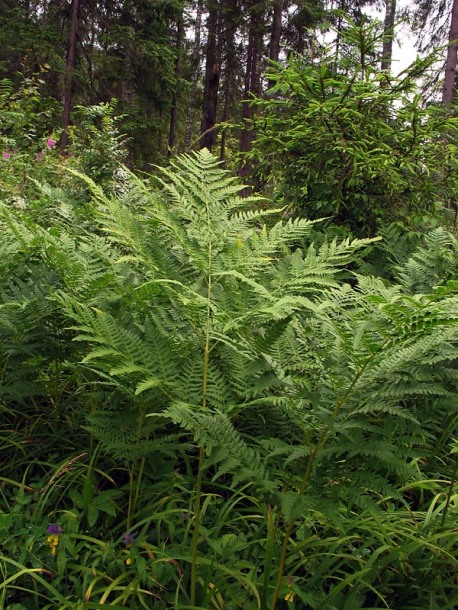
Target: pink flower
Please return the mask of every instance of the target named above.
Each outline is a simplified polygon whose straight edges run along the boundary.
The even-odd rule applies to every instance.
[[[4,157],[2,158],[6,160],[10,159],[11,155],[10,153],[5,151],[2,156]]]
[[[54,139],[50,138],[49,137],[46,141],[47,146],[51,149],[54,149],[56,145],[56,141]]]

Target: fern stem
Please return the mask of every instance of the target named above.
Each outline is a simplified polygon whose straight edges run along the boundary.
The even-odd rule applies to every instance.
[[[129,488],[128,505],[127,510],[126,529],[127,533],[130,529],[132,517],[133,502],[134,490],[134,481],[135,465],[134,461],[129,469]]]
[[[136,481],[136,487],[134,501],[134,506],[136,506],[140,494],[141,482],[141,481],[143,477],[144,468],[146,460],[145,456],[143,456],[140,463],[140,466]]]
[[[270,576],[272,561],[274,555],[275,539],[275,530],[278,525],[273,518],[272,508],[268,503],[266,506],[266,524],[267,530],[266,547],[265,566],[263,588],[261,604],[262,610],[267,609],[268,597],[268,584]]]
[[[201,515],[201,508],[202,486],[205,452],[203,447],[199,447],[199,459],[196,486],[195,509],[194,526],[192,544],[191,569],[190,596],[191,606],[195,606],[196,598],[197,562],[199,535]],[[208,268],[206,326],[203,365],[202,388],[202,408],[205,409],[207,405],[207,390],[209,361],[210,345],[211,307],[210,308],[212,285],[212,277],[211,273],[212,265],[212,250],[211,243],[208,244]]]
[[[277,576],[275,589],[271,605],[271,610],[275,610],[281,587],[286,561],[287,552],[290,538],[297,520],[293,518],[287,525],[283,540],[280,561],[279,570]],[[318,452],[327,440],[327,430],[326,435],[323,433],[311,453],[307,465],[301,484],[298,490],[298,495],[302,495],[305,490],[312,471],[313,462]]]
[[[289,541],[295,526],[297,519],[293,518],[287,525],[283,540],[279,567],[274,594],[272,600],[270,610],[275,610],[277,603],[283,578]],[[322,432],[317,442],[311,452],[308,459],[307,466],[297,493],[300,497],[304,493],[307,487],[312,471],[313,464],[317,455],[320,450],[326,443],[329,437],[329,427],[326,427]],[[353,379],[351,383],[341,398],[337,400],[331,416],[332,420],[335,421],[339,413],[351,394],[354,387],[375,357],[376,353],[373,353],[365,362]],[[381,349],[382,351],[392,338],[390,336],[383,344]]]
[[[191,606],[195,606],[196,600],[197,563],[198,547],[201,513],[202,479],[203,481],[203,468],[205,453],[203,448],[199,446],[199,458],[197,479],[196,486],[195,509],[194,526],[192,544],[191,569],[190,600]]]
[[[446,502],[442,516],[440,526],[442,529],[444,526],[451,499],[456,481],[458,472],[458,454],[455,459],[455,463],[454,468],[450,482],[449,490],[448,490]]]
[[[271,605],[271,610],[275,610],[281,587],[286,560],[287,551],[290,538],[294,528],[295,520],[289,522],[284,535],[280,559],[280,564],[276,582],[276,585]]]
[[[208,245],[208,261],[209,271],[207,283],[207,301],[206,324],[206,329],[204,351],[203,371],[202,388],[202,406],[204,410],[206,408],[207,398],[208,368],[209,364],[210,344],[211,309],[210,305],[211,301],[212,281],[211,271],[212,259],[212,251],[211,244]]]
[[[128,509],[126,525],[126,532],[131,528],[132,515],[138,499],[139,495],[141,480],[143,474],[144,462],[145,458],[143,457],[141,461],[139,470],[135,479],[138,462],[138,458],[134,458],[129,472],[129,494]],[[139,444],[141,436],[142,428],[145,416],[145,409],[143,399],[142,399],[137,422],[136,439],[135,440],[137,448]]]

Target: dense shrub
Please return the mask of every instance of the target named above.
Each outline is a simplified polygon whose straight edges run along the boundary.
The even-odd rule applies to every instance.
[[[356,25],[348,19],[346,27],[339,31],[335,44],[317,51],[315,56],[290,56],[285,64],[272,69],[269,78],[275,84],[265,97],[253,100],[258,110],[258,118],[255,122],[256,138],[250,156],[261,183],[268,184],[281,203],[309,218],[329,216],[333,222],[343,225],[360,235],[373,235],[391,223],[401,221],[410,228],[430,225],[431,220],[456,207],[458,193],[457,172],[457,125],[454,113],[435,104],[424,105],[418,78],[430,69],[436,59],[435,55],[423,60],[419,59],[409,68],[397,76],[379,70],[377,53],[383,34],[380,22],[367,22]]]

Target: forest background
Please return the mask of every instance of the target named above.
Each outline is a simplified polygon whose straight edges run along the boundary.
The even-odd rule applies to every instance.
[[[457,32],[457,7],[452,2],[406,4],[367,2],[207,2],[15,2],[1,2],[1,49],[4,150],[6,154],[25,143],[34,145],[34,155],[39,154],[46,137],[55,140],[62,155],[73,155],[86,137],[86,157],[104,145],[103,156],[121,159],[120,144],[122,139],[122,160],[128,167],[148,171],[179,153],[206,147],[258,192],[296,200],[296,209],[312,218],[337,214],[341,223],[345,214],[353,231],[367,214],[365,231],[374,235],[378,226],[413,212],[416,207],[428,212],[431,203],[401,194],[392,171],[390,180],[361,180],[361,176],[372,171],[362,159],[370,148],[372,159],[381,137],[386,157],[375,161],[380,168],[390,155],[403,157],[405,165],[432,136],[424,127],[424,107],[451,103],[455,89],[456,45],[445,46]],[[314,78],[324,64],[338,73],[341,94],[349,87],[348,108],[332,108],[333,84],[330,77],[323,86],[328,97],[319,117],[320,134],[306,130],[313,122],[294,110],[303,101],[294,85],[294,63],[297,58],[315,68]],[[408,21],[422,57],[440,47],[435,61],[413,63],[396,82],[397,66],[392,70],[393,44],[402,21]],[[345,39],[346,20],[373,22],[376,11],[383,19],[378,28],[370,30],[359,52],[366,56],[360,73],[353,40]],[[370,105],[364,103],[365,118],[350,116],[354,95],[377,96],[373,83],[388,73],[387,86]],[[414,144],[393,142],[392,135],[405,119],[402,112],[419,114],[411,123],[412,134],[419,125],[424,132],[412,136]],[[111,145],[96,143],[95,129],[113,127]],[[436,152],[424,151],[430,170],[443,154],[436,140]],[[395,190],[390,210],[385,209],[378,195]],[[355,200],[370,197],[355,213],[344,212]],[[330,169],[334,174],[328,190],[339,191],[330,195],[321,179]],[[300,139],[315,143],[306,155],[298,143]],[[296,134],[278,146],[278,135],[286,132]],[[360,79],[367,89],[358,93],[351,83]],[[344,150],[330,149],[330,142],[345,142]],[[392,134],[380,133],[389,116]],[[364,142],[367,137],[373,141],[358,151],[355,142]],[[392,104],[401,108],[397,117],[390,116]],[[318,185],[305,193],[304,181]],[[289,89],[286,102],[279,93]],[[439,132],[433,122],[428,120],[428,127]],[[23,104],[14,106],[15,95]],[[277,186],[287,181],[284,192]],[[293,171],[301,175],[298,185]],[[385,118],[378,109],[384,106]]]
[[[419,1],[400,8],[395,2],[245,0],[179,2],[174,0],[0,0],[0,608],[7,610],[173,609],[180,610],[373,610],[453,610],[457,607],[458,339],[458,125],[456,107],[458,0]],[[400,72],[393,64],[393,44],[399,21],[409,20],[421,56]]]
[[[270,61],[285,63],[290,55],[296,53],[317,61],[323,51],[323,32],[342,25],[342,11],[357,20],[378,10],[387,32],[396,24],[408,18],[421,51],[430,51],[453,39],[452,5],[445,2],[411,4],[396,8],[396,2],[330,2],[312,1],[297,3],[283,1],[171,2],[131,1],[83,2],[2,0],[0,7],[2,48],[0,56],[3,74],[17,87],[23,77],[39,76],[38,91],[48,112],[55,111],[53,128],[60,134],[59,128],[68,124],[70,107],[112,104],[121,118],[120,131],[127,136],[128,160],[134,167],[146,169],[178,152],[187,152],[193,147],[207,147],[223,159],[237,152],[250,150],[252,134],[248,126],[255,112],[254,106],[245,102],[267,90],[273,84],[265,75]],[[391,69],[392,36],[388,36],[377,53],[383,53],[382,69]],[[231,126],[230,137],[223,126]],[[441,59],[443,65],[446,54],[444,49]]]

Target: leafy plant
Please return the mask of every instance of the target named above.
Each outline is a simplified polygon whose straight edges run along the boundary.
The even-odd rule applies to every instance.
[[[66,470],[64,459],[54,472],[43,458],[15,481],[5,476],[5,498],[11,507],[16,490],[37,481],[48,490],[36,515],[47,515],[65,526],[56,551],[58,580],[52,589],[27,572],[30,565],[52,570],[35,546],[44,529],[20,507],[23,522],[38,527],[16,566],[7,562],[7,584],[31,577],[23,587],[66,607],[135,604],[148,608],[241,608],[273,610],[296,604],[313,610],[394,607],[405,610],[436,604],[448,609],[455,592],[455,462],[449,450],[456,428],[456,375],[458,302],[454,278],[439,272],[431,283],[424,282],[432,260],[453,260],[456,242],[439,232],[431,237],[428,254],[418,255],[397,269],[401,284],[349,271],[375,242],[333,238],[314,245],[309,239],[315,222],[303,219],[275,221],[278,211],[239,196],[240,186],[206,150],[159,170],[154,188],[131,175],[118,195],[107,193],[89,177],[72,172],[92,194],[85,223],[69,208],[49,228],[3,206],[5,284],[1,311],[14,316],[16,301],[30,314],[25,330],[39,335],[50,316],[64,337],[65,352],[58,354],[60,399],[53,419],[75,444],[82,441],[88,452],[83,465]],[[40,311],[29,281],[37,269],[43,269],[47,310]],[[32,452],[9,440],[7,453],[32,466]],[[49,410],[45,391],[36,402],[23,393],[21,401],[41,414]],[[2,361],[14,387],[14,370],[5,353]],[[19,422],[20,410],[14,404],[8,417]],[[49,366],[38,339],[34,349]],[[428,591],[420,585],[423,577],[432,583]],[[29,593],[13,591],[16,602]]]
[[[115,187],[119,181],[115,173],[121,162],[125,160],[124,138],[118,131],[118,119],[115,115],[115,102],[75,109],[75,125],[70,130],[70,145],[66,157],[59,155],[59,141],[60,135],[59,114],[56,106],[44,101],[40,93],[46,70],[44,67],[39,73],[24,78],[20,86],[15,88],[9,79],[0,80],[0,185],[2,189],[1,200],[21,212],[31,207],[37,218],[46,208],[49,212],[49,200],[45,206],[40,203],[49,196],[55,205],[57,198],[69,208],[77,197],[83,204],[87,199],[87,193],[65,168],[71,168],[82,171],[107,187]]]
[[[382,25],[376,21],[363,20],[359,26],[345,16],[345,26],[339,32],[334,45],[320,50],[317,56],[310,57],[290,56],[286,65],[278,65],[269,72],[269,80],[275,83],[264,98],[252,100],[259,110],[259,118],[254,123],[256,138],[251,156],[253,164],[259,168],[260,178],[271,186],[276,197],[295,213],[301,213],[310,218],[328,216],[360,235],[374,235],[383,227],[395,221],[402,221],[408,226],[426,225],[445,208],[453,208],[456,197],[456,119],[435,104],[425,106],[416,83],[419,76],[430,69],[435,60],[435,54],[424,60],[418,60],[398,76],[377,70],[383,36]]]

